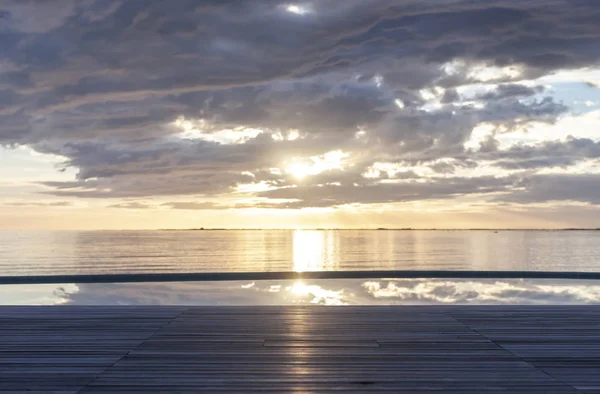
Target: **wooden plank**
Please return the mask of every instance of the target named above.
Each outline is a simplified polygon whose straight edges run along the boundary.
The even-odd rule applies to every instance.
[[[362,392],[435,392],[478,393],[482,392],[545,393],[594,392],[600,390],[600,306],[548,307],[526,306],[438,306],[316,307],[294,306],[258,307],[168,307],[156,306],[112,307],[64,307],[0,307],[0,392],[89,393],[147,393],[327,391]]]

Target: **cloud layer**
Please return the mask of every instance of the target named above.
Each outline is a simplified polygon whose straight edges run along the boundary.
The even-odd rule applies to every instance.
[[[14,0],[0,4],[0,144],[12,147],[26,145],[38,152],[64,157],[61,167],[77,169],[75,180],[45,182],[49,193],[63,197],[130,199],[110,206],[131,209],[159,207],[163,209],[295,208],[450,199],[473,196],[498,204],[545,203],[551,201],[598,204],[600,135],[593,135],[600,123],[600,111],[592,106],[586,114],[577,114],[555,94],[556,86],[544,80],[566,70],[594,70],[600,66],[600,6],[588,0],[452,2],[325,0],[293,4],[276,1],[25,1]],[[580,89],[594,89],[595,80],[581,79]],[[166,200],[153,205],[144,200],[158,197]]]

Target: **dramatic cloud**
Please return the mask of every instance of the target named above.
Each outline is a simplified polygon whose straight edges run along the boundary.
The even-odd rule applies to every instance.
[[[505,201],[530,203],[534,202],[557,201],[574,201],[587,202],[593,204],[600,204],[600,174],[575,174],[571,175],[561,174],[551,174],[547,175],[538,175],[524,181],[523,188],[512,194],[498,198]]]
[[[56,169],[76,171],[75,178],[36,180],[44,193],[69,198],[111,199],[104,206],[131,209],[209,210],[254,208],[289,209],[468,198],[474,196],[495,203],[526,204],[554,201],[600,204],[594,185],[600,172],[600,114],[594,104],[600,100],[596,89],[600,71],[600,6],[594,2],[574,0],[490,1],[403,1],[322,0],[305,3],[270,1],[27,1],[7,0],[0,5],[0,144],[5,150],[27,145],[35,153],[62,158]],[[2,166],[20,166],[0,156]]]

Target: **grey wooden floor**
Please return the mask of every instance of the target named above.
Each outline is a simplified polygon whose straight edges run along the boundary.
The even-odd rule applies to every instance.
[[[481,393],[486,392],[524,393],[600,393],[600,306],[559,306],[387,307],[117,307],[0,307],[0,393],[115,393],[292,392],[356,391]]]

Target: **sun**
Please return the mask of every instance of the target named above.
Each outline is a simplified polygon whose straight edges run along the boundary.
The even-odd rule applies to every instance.
[[[340,150],[328,152],[322,155],[309,157],[310,158],[293,158],[285,168],[285,172],[300,180],[309,175],[316,175],[325,171],[336,170],[343,170],[345,166],[345,159],[350,155]]]
[[[290,174],[296,178],[300,180],[311,174],[313,171],[312,165],[305,163],[299,162],[295,162],[286,167],[286,172]]]
[[[286,7],[287,11],[294,14],[299,15],[303,15],[309,12],[310,11],[308,7],[296,4],[291,4]]]

